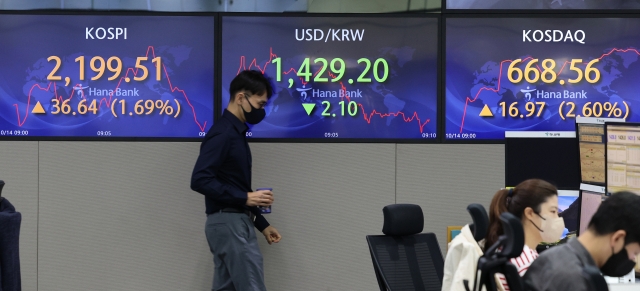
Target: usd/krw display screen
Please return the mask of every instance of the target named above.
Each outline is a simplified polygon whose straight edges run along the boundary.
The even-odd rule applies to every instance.
[[[106,15],[1,15],[0,20],[0,39],[4,45],[0,46],[0,137],[74,137],[196,138],[203,136],[213,123],[214,18],[194,16],[128,16]]]
[[[266,107],[267,116],[262,122],[251,127],[247,134],[250,138],[365,139],[435,139],[437,130],[437,84],[438,18],[419,17],[270,17],[222,16],[222,104],[225,109],[229,102],[229,84],[238,73],[247,69],[259,70],[271,77],[275,85],[275,93]]]
[[[570,18],[451,18],[446,20],[446,112],[445,139],[450,140],[470,139],[503,140],[505,131],[575,131],[575,117],[624,118],[628,121],[640,120],[639,110],[640,100],[638,96],[640,73],[639,51],[640,45],[640,19],[622,18]]]

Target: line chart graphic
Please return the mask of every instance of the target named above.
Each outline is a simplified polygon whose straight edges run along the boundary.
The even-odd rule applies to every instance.
[[[229,101],[229,91],[224,89],[238,73],[244,70],[259,70],[274,81],[275,94],[266,106],[267,116],[260,124],[251,126],[247,136],[252,138],[373,139],[437,139],[437,20],[428,18],[385,18],[386,25],[372,18],[363,18],[356,21],[341,17],[261,17],[225,16],[222,20],[223,31],[222,74],[223,97],[222,108],[226,108]],[[343,39],[332,41],[332,36],[323,37],[323,42],[305,41],[296,36],[296,27],[303,27],[313,31],[357,31],[362,34],[362,39]],[[255,40],[256,46],[240,46],[237,42],[242,40],[236,35],[243,35]]]

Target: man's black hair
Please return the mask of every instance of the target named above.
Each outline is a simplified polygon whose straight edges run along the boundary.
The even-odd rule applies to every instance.
[[[237,93],[243,90],[250,92],[252,94],[263,95],[266,91],[267,99],[270,99],[273,94],[273,86],[271,78],[270,78],[261,72],[256,70],[246,70],[241,72],[231,81],[229,89],[230,97],[230,102],[233,102]]]
[[[589,223],[589,229],[594,231],[598,235],[605,235],[613,233],[619,230],[626,230],[625,244],[640,242],[640,196],[636,194],[626,191],[622,191],[611,195],[601,204]]]

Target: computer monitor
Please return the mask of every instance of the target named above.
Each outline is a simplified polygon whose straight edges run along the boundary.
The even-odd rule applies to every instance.
[[[579,191],[558,190],[558,208],[559,216],[563,218],[565,226],[565,229],[562,235],[561,239],[563,239],[569,235],[576,234],[578,227],[579,214],[580,208],[579,195]]]
[[[596,212],[605,197],[603,193],[593,192],[592,191],[582,190],[580,196],[581,194],[580,216],[579,223],[578,236],[586,231],[588,227],[590,221],[593,216]]]
[[[609,195],[621,191],[629,191],[640,195],[640,123],[607,123],[605,124],[606,144],[606,193]]]
[[[604,186],[606,182],[605,147],[605,122],[612,122],[625,123],[625,118],[606,118],[584,117],[576,117],[576,135],[578,139],[580,158],[581,182],[592,185],[600,186]]]
[[[507,132],[505,142],[505,185],[510,187],[515,186],[521,182],[531,178],[538,178],[550,182],[560,189],[567,190],[579,189],[580,182],[579,155],[579,150],[576,144],[575,132],[558,132],[557,136],[545,136],[546,133],[528,132]]]
[[[580,159],[581,182],[597,185],[604,185],[606,181],[605,174],[605,138],[604,133],[605,127],[604,122],[600,123],[596,121],[590,121],[577,123],[576,128],[576,133],[578,140]]]

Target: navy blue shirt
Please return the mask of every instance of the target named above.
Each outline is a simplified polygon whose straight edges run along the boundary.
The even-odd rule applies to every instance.
[[[259,231],[263,231],[269,224],[257,206],[252,207],[246,206],[248,192],[252,192],[251,181],[252,155],[246,137],[248,127],[234,115],[225,109],[222,117],[214,124],[205,137],[200,148],[200,153],[193,170],[191,182],[191,189],[205,195],[206,213],[210,214],[225,208],[248,209],[257,216],[253,224]]]

